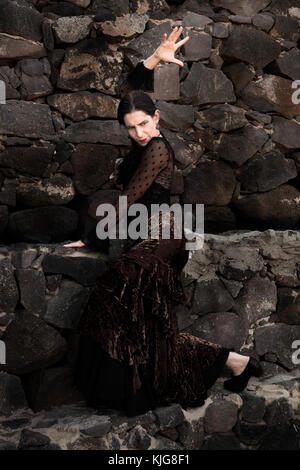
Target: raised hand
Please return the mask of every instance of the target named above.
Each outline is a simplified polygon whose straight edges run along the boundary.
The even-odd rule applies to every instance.
[[[162,42],[156,50],[154,54],[158,59],[167,62],[171,62],[177,64],[183,68],[183,62],[175,58],[174,55],[177,49],[179,48],[189,40],[189,36],[187,36],[176,44],[176,42],[180,35],[183,29],[181,25],[179,28],[175,27],[167,39],[167,32],[163,36]]]

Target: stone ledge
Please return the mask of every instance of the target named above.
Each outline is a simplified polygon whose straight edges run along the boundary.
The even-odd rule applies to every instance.
[[[179,330],[229,347],[260,359],[264,370],[264,378],[258,382],[251,380],[245,393],[238,395],[224,391],[221,377],[210,391],[206,404],[199,408],[184,410],[177,404],[155,410],[139,417],[127,418],[111,410],[96,411],[85,406],[82,396],[73,387],[72,371],[77,348],[76,325],[86,301],[89,286],[105,267],[112,253],[107,255],[84,248],[78,249],[66,248],[61,244],[19,243],[0,247],[0,270],[3,279],[1,299],[0,338],[7,347],[8,366],[0,365],[0,396],[5,397],[0,404],[1,430],[0,448],[19,448],[101,449],[261,449],[290,447],[295,448],[299,445],[297,434],[300,419],[299,394],[300,369],[295,360],[295,341],[300,338],[299,310],[294,300],[300,296],[299,246],[300,232],[267,230],[263,232],[235,231],[219,235],[205,234],[204,250],[193,252],[183,272],[183,282],[188,302],[178,306]],[[30,333],[33,329],[37,332],[33,348]],[[25,346],[18,339],[25,335],[29,336]],[[115,245],[115,256],[119,247]]]
[[[126,417],[116,410],[108,409],[97,410],[85,406],[83,401],[46,410],[35,413],[27,407],[20,408],[9,416],[2,416],[0,423],[0,450],[16,450],[20,449],[35,450],[41,449],[46,450],[224,450],[300,450],[300,372],[259,379],[251,378],[246,389],[240,394],[232,393],[225,390],[220,378],[210,390],[205,404],[200,407],[183,409],[178,403],[163,407],[158,407],[144,414],[132,417]]]

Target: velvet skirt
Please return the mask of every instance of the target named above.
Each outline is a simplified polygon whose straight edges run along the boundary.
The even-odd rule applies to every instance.
[[[176,307],[186,299],[182,283],[182,271],[189,258],[189,253],[185,245],[187,241],[183,233],[180,239],[174,238],[174,217],[171,212],[169,219],[170,237],[165,239],[162,235],[162,216],[159,220],[159,236],[151,239],[150,232],[151,224],[156,224],[150,216],[148,221],[149,238],[139,240],[128,240],[122,254],[109,264],[107,271],[99,278],[91,288],[88,302],[77,327],[79,335],[78,352],[74,370],[76,387],[84,394],[87,405],[96,408],[107,408],[119,410],[127,416],[139,415],[158,406],[178,403],[184,408],[203,405],[207,396],[207,392],[221,374],[230,351],[222,346],[199,338],[188,333],[179,332],[176,311]]]

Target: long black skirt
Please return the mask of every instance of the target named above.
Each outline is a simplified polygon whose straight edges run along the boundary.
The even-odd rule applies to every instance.
[[[128,416],[141,414],[158,406],[179,403],[184,408],[203,405],[207,396],[207,392],[221,374],[227,360],[230,350],[219,345],[203,340],[188,333],[179,333],[176,312],[177,304],[185,300],[181,276],[183,268],[188,260],[188,252],[185,248],[186,238],[180,239],[148,239],[127,245],[127,250],[117,259],[110,264],[109,268],[92,287],[88,303],[77,328],[80,335],[77,360],[74,368],[76,386],[83,393],[87,405],[97,408],[109,408],[119,410]],[[171,217],[171,234],[175,227]]]

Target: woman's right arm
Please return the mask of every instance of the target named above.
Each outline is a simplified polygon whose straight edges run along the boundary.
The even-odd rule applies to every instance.
[[[135,67],[127,76],[125,80],[120,87],[120,95],[122,99],[126,94],[132,90],[141,88],[142,87],[150,91],[154,92],[154,69],[158,63],[162,60],[166,62],[170,62],[175,63],[182,67],[184,63],[174,57],[176,50],[189,40],[189,36],[187,36],[176,44],[176,42],[182,31],[183,27],[174,27],[168,38],[166,32],[164,35],[160,45],[153,54],[143,61],[140,61]],[[83,240],[79,240],[65,245],[67,247],[81,247],[92,243],[95,238],[95,229],[96,225],[94,220],[89,217],[83,235]]]
[[[146,59],[138,63],[132,71],[127,74],[126,78],[119,88],[120,95],[122,99],[130,91],[143,88],[145,91],[154,92],[154,69],[158,64],[162,59],[162,61],[175,63],[182,67],[184,66],[183,62],[175,58],[174,55],[177,49],[181,47],[185,42],[189,40],[189,36],[187,36],[176,44],[176,42],[182,31],[183,27],[174,27],[168,38],[166,32],[163,36],[161,43],[152,55],[151,55]]]
[[[144,91],[153,92],[154,90],[154,67],[155,60],[153,60],[151,55],[150,59],[149,57],[146,61],[140,61],[131,72],[128,73],[125,79],[120,86],[119,91],[120,97],[122,98],[127,95],[130,91],[134,90],[143,89]],[[151,68],[146,67],[146,63],[153,67]]]

